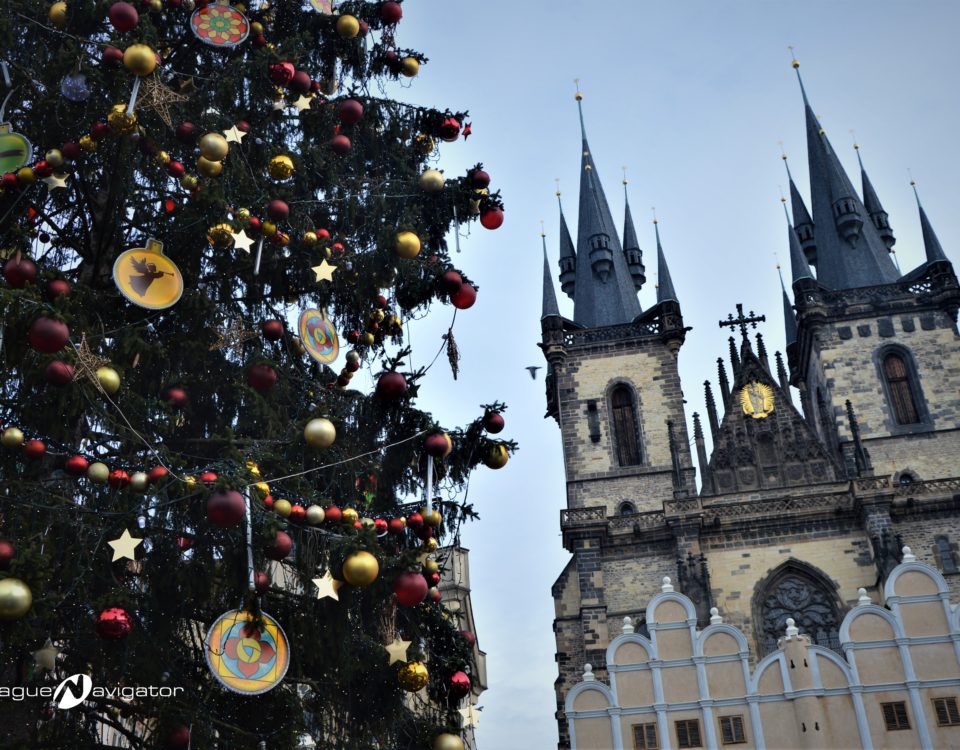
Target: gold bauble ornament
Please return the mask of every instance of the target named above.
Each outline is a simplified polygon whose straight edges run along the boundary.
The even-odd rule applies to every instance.
[[[420,63],[416,58],[410,57],[405,57],[400,62],[400,71],[403,76],[410,78],[417,76],[420,67]]]
[[[79,140],[79,145],[81,149],[88,152],[94,152],[97,148],[97,142],[88,134],[83,134]]]
[[[235,212],[235,219],[240,225],[244,227],[248,226],[252,214],[248,208],[242,207]]]
[[[211,161],[221,161],[226,157],[229,151],[229,144],[225,137],[219,133],[210,132],[205,134],[200,138],[199,145],[201,156]]]
[[[439,565],[437,561],[433,560],[426,560],[423,565],[423,570],[427,575],[431,575],[435,573],[439,573]]]
[[[344,562],[342,570],[345,580],[352,585],[361,587],[369,585],[375,581],[379,573],[379,564],[375,556],[368,552],[361,550],[350,555]]]
[[[22,618],[29,611],[32,604],[32,594],[30,588],[22,581],[13,577],[0,580],[0,621],[12,621]]]
[[[287,499],[278,499],[274,501],[272,509],[276,514],[284,518],[290,517],[292,510],[292,505]]]
[[[316,526],[323,522],[325,518],[325,511],[321,506],[313,504],[306,509],[306,519],[308,524]]]
[[[439,544],[436,538],[432,537],[423,542],[422,549],[426,550],[429,553],[435,552],[438,548]]]
[[[428,193],[435,193],[443,190],[445,182],[445,177],[439,170],[433,169],[427,169],[422,174],[419,180],[419,184],[422,190]]]
[[[338,89],[339,84],[336,78],[330,77],[332,78],[325,78],[320,80],[320,92],[328,96],[335,94]]]
[[[157,66],[157,56],[153,49],[147,45],[138,43],[132,45],[125,50],[123,57],[124,66],[138,77],[144,77],[153,73]]]
[[[149,476],[144,472],[135,472],[130,475],[130,487],[133,491],[140,492],[145,492],[149,485]]]
[[[492,444],[484,453],[483,458],[483,462],[488,468],[495,469],[499,469],[507,464],[509,457],[507,450],[503,444]]]
[[[412,231],[405,230],[397,233],[395,241],[395,248],[397,253],[401,258],[410,259],[416,258],[419,254],[421,249],[421,243],[419,237]]]
[[[359,517],[357,510],[351,507],[348,507],[342,510],[342,522],[348,525],[353,525],[358,521]]]
[[[86,475],[88,479],[92,482],[100,484],[105,483],[108,479],[110,471],[108,466],[101,462],[93,462],[88,467]]]
[[[222,172],[223,166],[222,162],[210,160],[200,155],[197,160],[197,170],[201,176],[208,177],[216,177]]]
[[[369,316],[371,321],[378,324],[384,320],[385,316],[384,310],[379,309],[375,309]]]
[[[111,367],[104,366],[97,369],[96,374],[97,380],[100,385],[107,394],[112,395],[116,394],[120,388],[121,380],[119,373]]]
[[[316,418],[310,420],[306,425],[303,432],[305,441],[312,447],[317,448],[327,448],[334,444],[336,437],[336,429],[333,423],[329,419],[323,418]]]
[[[259,482],[253,485],[254,488],[261,498],[264,498],[270,494],[270,489],[269,485],[265,482]]]
[[[16,448],[23,444],[25,437],[23,432],[18,427],[9,427],[5,429],[0,437],[0,443],[6,448]]]
[[[190,191],[195,190],[198,184],[197,177],[193,175],[185,174],[180,181],[181,186],[186,190]]]
[[[56,27],[61,29],[65,27],[67,22],[68,9],[66,2],[60,2],[53,3],[48,12],[48,16],[50,20]]]
[[[434,139],[430,136],[426,134],[419,134],[414,139],[413,145],[419,153],[426,155],[431,153],[434,151],[436,144]]]
[[[278,181],[288,180],[293,174],[294,170],[294,164],[292,160],[288,155],[280,154],[272,158],[268,164],[268,172],[271,178]]]
[[[366,332],[361,335],[361,343],[366,346],[371,346],[375,343],[376,339],[373,333]]]
[[[17,170],[16,174],[19,182],[25,185],[32,185],[36,180],[36,176],[34,171],[31,167],[25,166]]]
[[[348,14],[344,14],[337,19],[336,26],[337,33],[344,39],[350,39],[354,38],[359,34],[360,28],[359,20],[355,16]]]
[[[278,230],[277,224],[272,221],[263,221],[261,226],[261,230],[264,236],[271,237],[277,234]]]
[[[251,34],[255,36],[262,36],[264,33],[264,27],[262,23],[258,22],[252,22],[250,28]]]
[[[358,352],[354,350],[350,350],[346,355],[346,362],[352,364],[360,362],[360,356]]]
[[[51,149],[45,153],[45,159],[50,166],[56,169],[64,165],[64,157],[62,153],[59,149]]]
[[[310,247],[316,245],[318,241],[318,237],[316,233],[308,230],[304,234],[301,241],[305,246]]]
[[[436,737],[433,744],[433,750],[464,750],[465,746],[461,738],[453,734],[447,733],[443,733]]]
[[[161,150],[156,153],[154,157],[154,161],[158,164],[162,166],[166,166],[170,163],[172,159],[169,153],[166,151]]]
[[[162,0],[150,0],[149,6],[151,10],[155,12],[159,12],[162,10],[163,6]]]
[[[207,233],[208,242],[216,249],[228,249],[233,243],[233,227],[227,223],[219,223],[208,228]]]
[[[398,673],[398,682],[403,689],[409,692],[416,692],[424,688],[428,681],[429,675],[426,667],[421,661],[410,661],[402,665]]]
[[[137,118],[135,113],[128,114],[126,105],[122,104],[114,104],[109,111],[107,119],[108,124],[113,131],[119,134],[128,134],[136,130],[137,124]]]

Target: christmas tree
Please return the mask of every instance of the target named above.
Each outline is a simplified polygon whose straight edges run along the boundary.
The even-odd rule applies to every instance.
[[[502,403],[479,406],[474,424],[446,428],[414,404],[423,369],[411,371],[405,324],[429,311],[466,310],[478,291],[451,259],[446,243],[470,220],[494,230],[503,220],[503,207],[481,165],[458,177],[440,172],[440,147],[470,135],[466,112],[410,106],[390,97],[427,62],[422,53],[398,47],[399,2],[257,1],[246,6],[196,0],[117,2],[4,0],[0,24],[3,109],[0,113],[0,244],[5,282],[0,284],[0,683],[3,747],[84,748],[114,744],[136,748],[295,748],[309,735],[319,748],[461,748],[461,701],[469,692],[473,636],[459,631],[439,595],[438,541],[455,542],[461,522],[477,516],[462,492],[475,466],[502,467],[516,446],[495,436],[503,428]],[[456,373],[457,353],[452,326],[440,351]]]

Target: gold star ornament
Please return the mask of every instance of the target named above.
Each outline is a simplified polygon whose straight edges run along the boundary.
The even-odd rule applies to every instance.
[[[326,281],[332,282],[334,272],[339,268],[328,263],[325,258],[319,265],[311,268],[311,269],[315,274],[315,282]]]
[[[248,254],[250,253],[250,249],[255,240],[248,236],[245,231],[241,230],[240,232],[230,232],[234,247],[238,249],[242,250]]]
[[[323,576],[312,579],[313,584],[317,587],[317,599],[331,598],[335,600],[339,601],[339,588],[343,585],[341,581],[334,579],[328,570]]]
[[[49,191],[52,191],[56,189],[67,189],[66,176],[68,175],[55,173],[47,177],[41,179],[47,186]]]
[[[412,642],[402,640],[396,636],[393,642],[384,646],[390,657],[389,665],[398,662],[407,662],[407,651]]]
[[[241,143],[243,138],[246,134],[245,132],[240,130],[234,125],[229,129],[222,132],[227,142]]]
[[[125,529],[120,537],[114,540],[108,541],[109,546],[113,549],[112,563],[125,558],[131,560],[135,560],[135,549],[141,544],[143,540],[139,538],[134,538],[130,535],[129,531]]]
[[[298,112],[302,112],[306,110],[310,109],[311,105],[313,101],[313,97],[309,97],[301,95],[297,100],[293,102],[293,107],[297,109]]]

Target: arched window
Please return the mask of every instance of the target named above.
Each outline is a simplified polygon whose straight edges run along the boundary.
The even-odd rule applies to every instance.
[[[621,516],[625,516],[634,515],[638,512],[635,506],[632,502],[624,501],[619,504],[618,513]]]
[[[941,572],[945,574],[952,574],[958,572],[958,567],[955,560],[951,544],[948,537],[943,535],[935,537],[935,550]]]
[[[890,352],[884,356],[882,366],[891,408],[897,424],[903,425],[916,424],[920,422],[920,414],[911,382],[911,375],[908,363],[903,355],[897,352]]]
[[[836,596],[826,581],[822,580],[816,571],[801,563],[791,561],[783,565],[769,576],[766,582],[759,584],[753,600],[757,645],[762,655],[776,650],[778,639],[784,636],[786,628],[786,619],[792,618],[802,634],[807,634],[815,644],[827,647],[839,652],[839,629],[841,618]]]
[[[618,385],[612,392],[611,399],[614,445],[617,461],[620,466],[632,466],[641,464],[638,423],[631,389],[625,385]]]

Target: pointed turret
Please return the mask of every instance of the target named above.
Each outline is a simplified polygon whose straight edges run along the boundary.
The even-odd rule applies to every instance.
[[[920,201],[915,182],[911,181],[911,185],[914,191],[919,212],[923,239],[927,263],[933,263],[937,262],[948,261],[937,236],[934,231],[925,211]]]
[[[895,282],[900,276],[885,244],[871,220],[863,221],[868,215],[810,105],[799,72],[799,63],[794,59],[793,66],[797,71],[805,108],[811,198],[817,261],[817,281],[829,289],[847,289]]]
[[[543,290],[542,313],[541,320],[550,317],[560,317],[559,309],[549,265],[545,238],[545,234],[541,234],[543,249]]]
[[[791,263],[792,280],[795,285],[801,282],[811,282],[813,278],[809,265],[801,247],[799,239],[794,228],[788,225],[788,240]]]
[[[815,234],[813,221],[799,192],[793,179],[788,163],[786,153],[782,158],[787,171],[794,228],[796,232],[808,264],[816,266],[817,258]]]
[[[585,327],[598,327],[632,322],[641,312],[635,286],[622,249],[586,136],[582,108],[582,95],[578,92],[577,96],[582,136],[582,155],[574,300],[574,321]]]
[[[880,237],[888,249],[892,248],[896,242],[889,220],[888,214],[883,208],[875,190],[864,168],[858,144],[854,143],[855,148],[861,172],[863,202],[870,218]]]
[[[564,216],[559,189],[557,194],[560,216],[560,255],[559,259],[561,290],[571,299],[575,299],[576,258],[576,254],[569,230]]]
[[[668,301],[680,302],[677,297],[661,243],[659,233],[658,222],[654,220],[657,250],[658,268],[657,291],[657,303]]]
[[[625,214],[623,236],[623,249],[635,289],[639,292],[646,280],[645,269],[642,259],[642,251],[639,245],[627,194],[627,180],[624,178]]]
[[[786,342],[788,348],[798,340],[798,327],[796,318],[793,307],[784,284],[783,278],[778,265],[778,272],[781,286]]]

